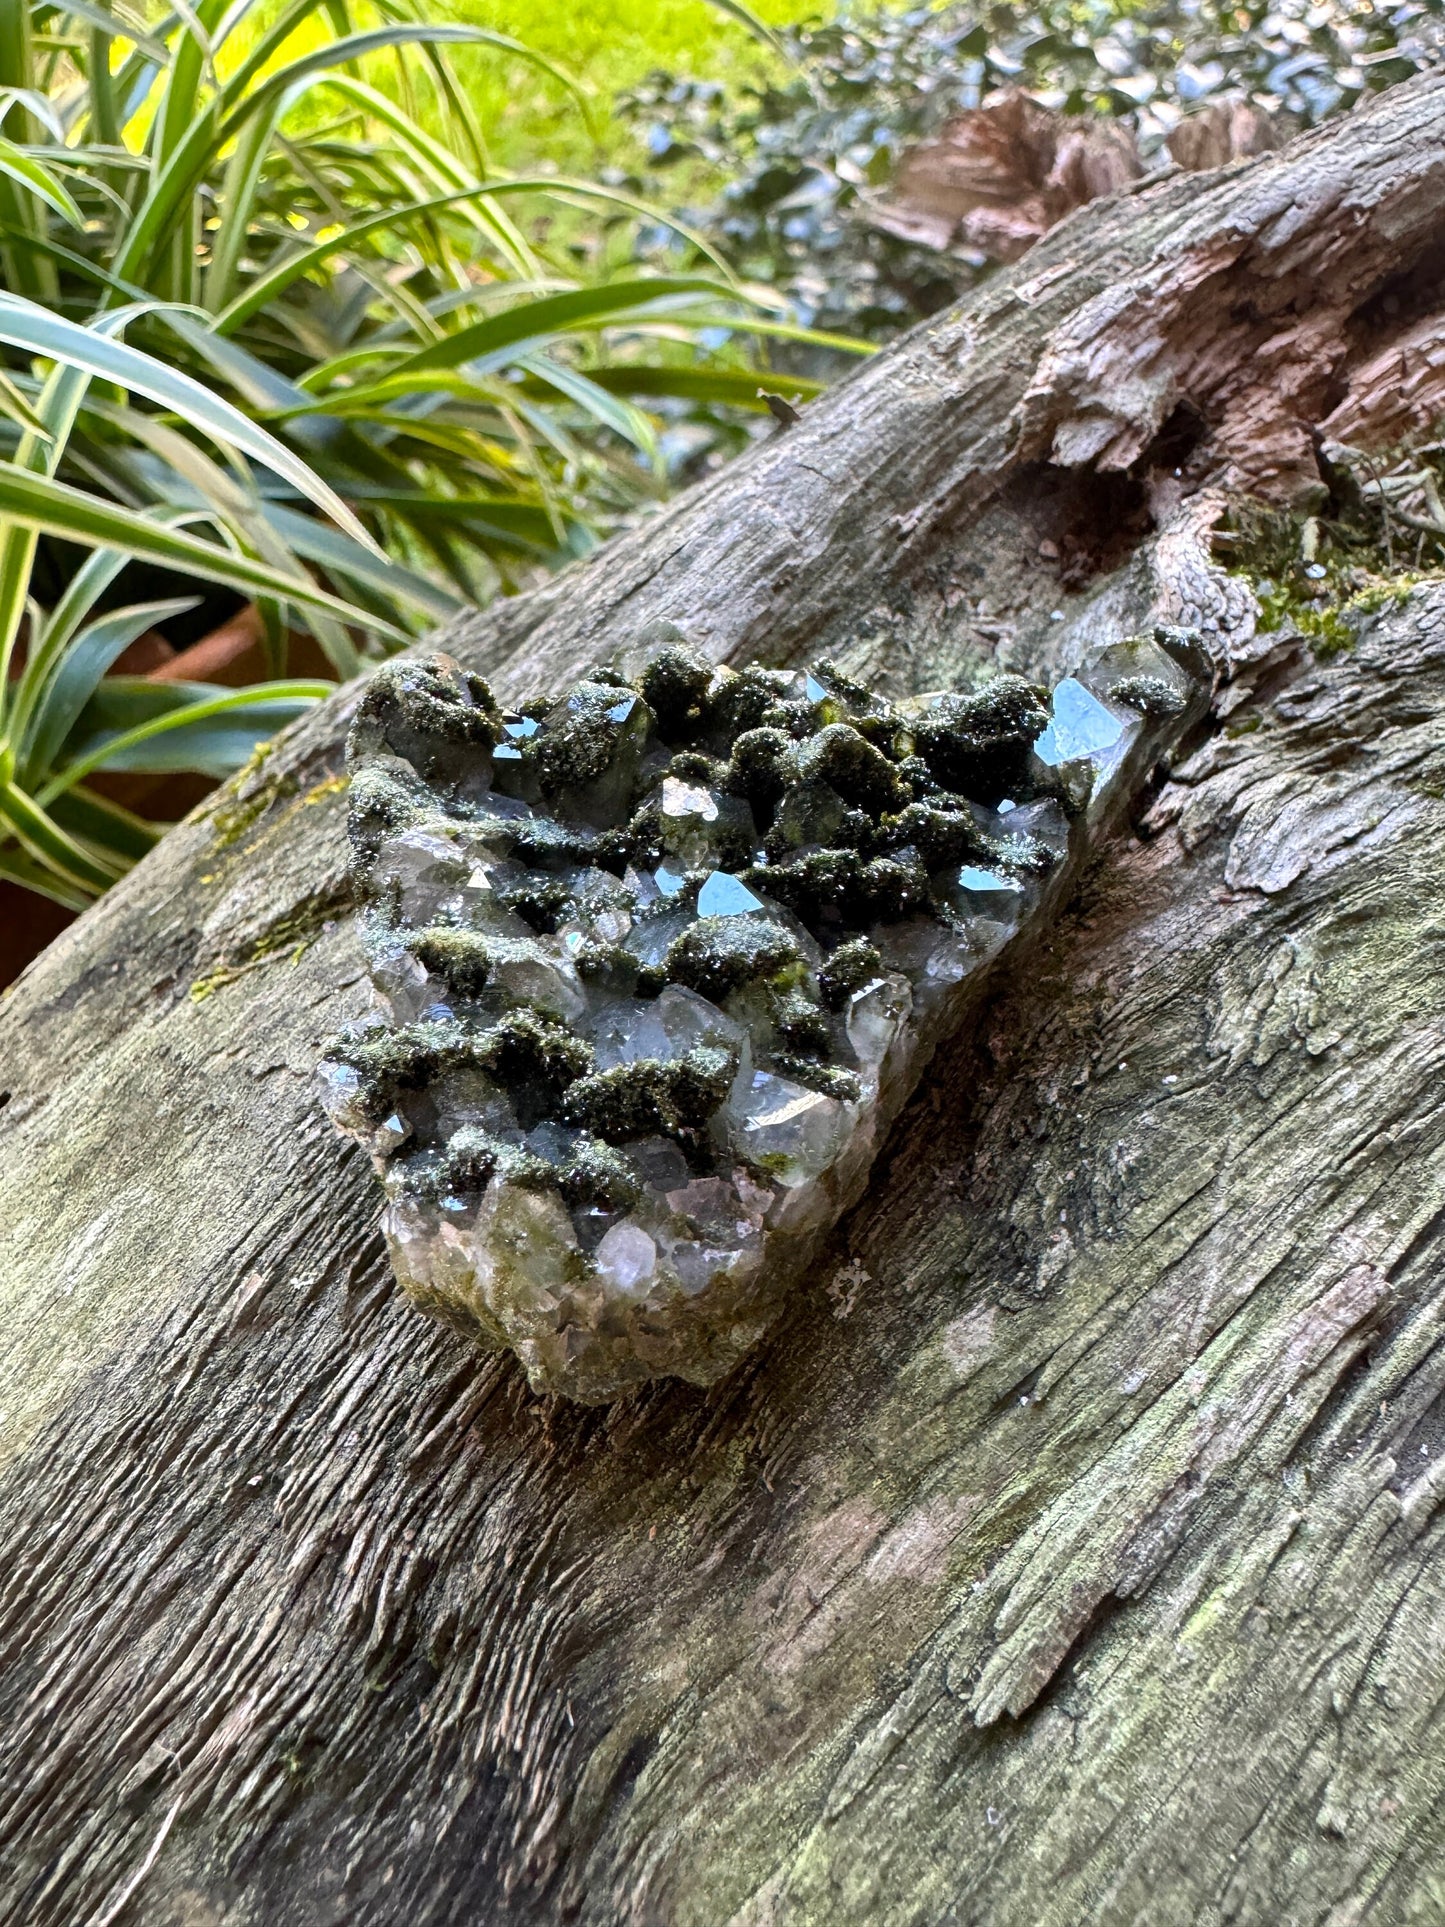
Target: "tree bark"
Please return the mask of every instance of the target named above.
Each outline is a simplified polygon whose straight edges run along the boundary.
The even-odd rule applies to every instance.
[[[619,1923],[634,1927],[801,1927],[801,1923],[1401,1923],[1445,1920],[1445,1525],[1445,1106],[1445,583],[1424,581],[1361,622],[1353,648],[1321,664],[1290,634],[1259,635],[1250,587],[1211,562],[1206,535],[1229,489],[1293,498],[1318,485],[1313,433],[1380,397],[1429,417],[1445,293],[1445,77],[1426,78],[1251,164],[1148,184],[1070,218],[1014,269],[862,370],[781,434],[580,570],[459,626],[448,644],[511,695],[554,682],[668,617],[718,659],[834,657],[906,690],[1000,664],[1054,673],[1080,639],[1164,617],[1203,625],[1221,666],[1215,725],[1090,878],[1051,940],[937,1061],[869,1191],[772,1340],[712,1392],[662,1384],[599,1412],[532,1398],[512,1362],[483,1358],[397,1301],[379,1242],[374,1180],[320,1118],[309,1079],[321,1043],[365,996],[346,895],[339,753],[352,696],[345,691],[174,835],[31,969],[0,1009],[0,1289],[7,1364],[0,1396],[0,1917],[34,1924]]]

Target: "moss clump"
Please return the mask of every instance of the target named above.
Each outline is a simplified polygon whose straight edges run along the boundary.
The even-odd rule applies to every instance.
[[[911,802],[886,825],[887,844],[891,849],[914,848],[927,869],[937,870],[986,853],[987,844],[961,799],[953,799],[960,807],[950,807],[941,797],[936,802]]]
[[[475,932],[440,924],[427,927],[410,939],[408,947],[428,972],[443,979],[450,991],[460,998],[475,999],[481,995],[487,984],[491,968],[491,950],[485,938]]]
[[[666,738],[686,743],[695,739],[703,726],[704,704],[713,675],[713,665],[684,644],[675,643],[661,649],[648,666],[641,679],[642,694],[656,717],[660,733]]]
[[[211,823],[217,849],[233,847],[276,802],[286,800],[297,793],[299,785],[294,773],[263,778],[261,774],[274,746],[270,741],[258,746],[229,783],[211,812]]]
[[[598,832],[585,825],[572,824],[564,825],[547,816],[536,816],[519,822],[508,819],[506,829],[515,859],[533,868],[547,870],[564,865],[588,865],[594,862],[601,864],[606,842]]]
[[[753,888],[764,890],[810,926],[821,927],[828,917],[846,922],[866,914],[867,898],[863,860],[854,848],[836,847],[813,850],[746,873],[746,879]]]
[[[701,917],[677,937],[668,950],[665,961],[666,977],[718,1003],[731,991],[777,974],[789,965],[802,962],[797,940],[776,925],[744,917]]]
[[[934,779],[925,760],[915,752],[900,759],[896,766],[900,776],[908,785],[913,797],[918,800],[930,799],[944,794],[942,787]]]
[[[774,1061],[779,1073],[840,1102],[857,1101],[862,1094],[863,1085],[857,1074],[842,1067],[824,1064],[810,1058],[778,1054]]]
[[[719,814],[707,827],[713,847],[698,880],[712,867],[733,872],[750,863],[756,841],[756,829],[750,811],[740,799],[724,794],[718,796]],[[660,797],[654,797],[637,810],[625,830],[627,861],[639,869],[654,869],[669,859],[675,869],[680,860],[675,853],[676,826],[664,815]]]
[[[534,1010],[519,1007],[509,1011],[474,1041],[472,1062],[493,1075],[506,1089],[542,1085],[551,1100],[569,1085],[592,1070],[595,1059],[591,1046],[560,1022]]]
[[[1046,875],[1054,866],[1057,860],[1054,851],[1037,838],[1022,833],[1000,838],[987,845],[984,854],[989,865],[998,867],[1011,874]]]
[[[1147,716],[1165,718],[1181,714],[1186,705],[1186,698],[1178,689],[1161,678],[1145,675],[1137,675],[1120,679],[1108,687],[1107,695],[1112,701],[1132,708]]]
[[[782,861],[791,853],[813,847],[856,847],[871,836],[874,825],[865,812],[851,811],[837,791],[821,780],[791,782],[776,811],[774,819],[764,839],[763,849],[771,862]]]
[[[672,756],[668,774],[683,781],[716,789],[724,786],[728,766],[706,753],[693,750],[682,750]]]
[[[1029,756],[1034,742],[1048,724],[1050,714],[1048,692],[1018,676],[1005,675],[971,696],[946,696],[914,724],[914,741],[932,779],[944,787],[992,804],[1009,794],[1019,797],[1031,792]]]
[[[711,691],[704,713],[708,733],[725,744],[731,744],[741,734],[763,727],[778,727],[791,736],[797,717],[786,697],[787,677],[779,672],[750,665],[733,676],[721,679]],[[811,729],[811,715],[809,711],[806,726]]]
[[[535,769],[544,792],[551,798],[596,781],[608,773],[625,732],[637,725],[634,713],[639,698],[610,684],[591,680],[578,683],[564,703],[547,712],[547,727],[525,741],[522,755]]]
[[[841,1009],[855,991],[882,973],[882,958],[876,947],[865,939],[858,938],[841,945],[825,962],[818,973],[819,987],[827,1006],[834,1010]]]
[[[592,1048],[563,1025],[535,1010],[514,1008],[483,1031],[455,1020],[423,1020],[391,1029],[343,1032],[330,1049],[330,1057],[356,1070],[360,1080],[359,1100],[374,1123],[394,1110],[399,1094],[425,1089],[446,1071],[462,1068],[484,1071],[513,1093],[529,1124],[553,1109],[564,1089],[593,1068]]]
[[[496,1168],[500,1146],[490,1135],[475,1127],[466,1127],[454,1133],[446,1145],[444,1175],[448,1186],[462,1192],[479,1192],[484,1189]]]
[[[426,784],[406,765],[391,761],[362,766],[352,776],[348,801],[348,835],[359,865],[371,864],[386,838],[401,832],[436,802]]]
[[[892,725],[887,716],[888,705],[868,685],[850,676],[831,660],[825,659],[818,662],[811,672],[812,681],[823,690],[823,720],[848,719],[866,735],[881,723],[892,733]]]
[[[803,743],[794,754],[798,774],[803,782],[821,781],[829,785],[843,800],[875,817],[904,808],[912,793],[886,755],[849,723],[833,722]]]
[[[759,828],[766,828],[793,775],[790,759],[791,738],[781,730],[762,727],[745,732],[735,740],[724,783],[729,792],[746,800],[752,808]]]
[[[469,1061],[472,1047],[469,1033],[459,1023],[428,1020],[381,1030],[343,1031],[328,1049],[329,1058],[354,1070],[359,1078],[358,1102],[373,1124],[378,1123],[394,1109],[398,1092],[422,1090],[445,1070]]]
[[[563,919],[571,899],[571,893],[564,878],[535,873],[498,893],[501,904],[518,915],[540,934],[554,934]]]
[[[701,1131],[726,1097],[736,1071],[736,1059],[730,1051],[699,1044],[679,1060],[643,1059],[594,1074],[573,1084],[564,1098],[564,1115],[612,1145],[658,1135],[686,1139]]]
[[[463,1195],[481,1193],[495,1174],[503,1181],[531,1189],[549,1188],[557,1183],[557,1170],[546,1160],[517,1145],[500,1142],[476,1127],[466,1127],[454,1133],[447,1144],[435,1182],[437,1189],[445,1188]]]
[[[871,918],[885,922],[896,922],[930,910],[932,899],[928,874],[916,851],[900,851],[894,856],[877,858],[865,867],[862,880]]]
[[[1445,532],[1405,510],[1397,496],[1388,507],[1365,494],[1358,477],[1343,465],[1325,463],[1330,497],[1319,514],[1308,516],[1287,513],[1255,500],[1237,503],[1215,536],[1216,548],[1231,572],[1248,581],[1260,606],[1260,629],[1267,633],[1291,630],[1309,639],[1315,658],[1327,662],[1355,644],[1351,617],[1366,616],[1439,573],[1445,558]],[[1433,477],[1436,491],[1445,479],[1445,463],[1436,453],[1400,450],[1380,454],[1370,463],[1370,480],[1393,475],[1397,481]]]
[[[488,752],[502,736],[501,715],[486,681],[444,656],[427,659],[401,659],[383,664],[367,683],[353,721],[347,745],[348,764],[354,768],[382,754],[402,757],[428,782],[449,787],[473,761],[478,752]]]
[[[192,982],[188,990],[193,1003],[203,1002],[229,984],[286,954],[294,965],[329,923],[355,907],[349,882],[334,890],[320,893],[273,922],[246,945],[240,956]]]
[[[812,1059],[829,1051],[830,1035],[826,1014],[804,981],[797,981],[792,973],[783,973],[781,977],[764,986],[768,1013],[780,1040],[789,1052]]]
[[[637,981],[638,967],[635,959],[619,944],[604,942],[594,937],[583,937],[571,951],[572,962],[579,975],[588,982],[609,986],[621,995],[629,992]],[[663,987],[659,982],[658,991]]]
[[[590,1207],[608,1211],[625,1211],[639,1200],[643,1187],[628,1162],[611,1145],[597,1139],[584,1137],[577,1143],[560,1173],[560,1186],[565,1202],[574,1207]]]

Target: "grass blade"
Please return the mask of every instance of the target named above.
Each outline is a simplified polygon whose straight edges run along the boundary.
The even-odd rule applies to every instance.
[[[81,912],[94,900],[94,893],[58,875],[12,843],[8,846],[0,845],[0,878],[57,903],[70,910]]]
[[[50,813],[56,823],[89,845],[97,847],[125,863],[137,861],[154,846],[167,826],[149,821],[80,785],[53,800]]]
[[[143,557],[252,594],[269,594],[284,602],[320,609],[347,623],[355,623],[400,646],[411,640],[403,631],[314,586],[307,578],[289,576],[243,555],[198,540],[140,514],[113,505],[52,478],[0,467],[0,513],[28,527],[93,547],[121,548],[134,557]]]
[[[84,217],[70,194],[43,164],[14,143],[0,135],[0,171],[29,191],[79,231],[84,228]]]
[[[17,754],[17,778],[24,786],[33,787],[35,777],[53,762],[99,682],[126,647],[146,631],[173,616],[197,606],[199,598],[188,597],[128,606],[98,618],[72,639],[58,658],[36,664],[49,675],[38,683],[28,703],[24,690],[11,723],[11,739]]]
[[[365,529],[331,486],[266,430],[194,378],[102,332],[80,326],[18,298],[0,292],[0,339],[143,394],[195,425],[221,444],[239,449],[284,478],[364,545],[372,542]]]
[[[143,683],[146,692],[162,691],[175,698],[174,706],[125,730],[103,731],[39,791],[38,802],[44,806],[96,770],[194,770],[221,776],[237,769],[260,741],[335,691],[335,684],[299,680],[252,685],[238,690],[212,691],[205,685]],[[232,751],[246,731],[215,732],[209,740],[199,726],[221,718],[234,718],[246,711],[253,712],[248,744],[237,756]],[[124,693],[119,686],[132,679],[111,679],[107,690],[117,698]],[[164,749],[159,746],[163,737],[176,739]]]
[[[0,829],[7,830],[33,859],[67,885],[93,895],[105,891],[123,871],[124,865],[105,861],[90,852],[50,817],[43,806],[20,790],[12,781],[0,782]]]

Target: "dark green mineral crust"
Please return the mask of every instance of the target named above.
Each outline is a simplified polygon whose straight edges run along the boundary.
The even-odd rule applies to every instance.
[[[534,1386],[597,1401],[665,1372],[710,1383],[756,1342],[819,1240],[860,1190],[883,1136],[939,1039],[960,1020],[990,960],[1050,913],[1087,843],[1197,710],[1203,655],[1195,639],[1172,631],[1099,649],[1052,693],[1010,675],[979,689],[893,702],[838,670],[716,669],[670,633],[634,683],[610,667],[507,713],[480,679],[443,657],[386,664],[367,685],[349,741],[351,838],[377,1011],[334,1042],[323,1064],[326,1104],[338,1126],[373,1154],[388,1197],[385,1227],[398,1278],[419,1303],[519,1353]]]

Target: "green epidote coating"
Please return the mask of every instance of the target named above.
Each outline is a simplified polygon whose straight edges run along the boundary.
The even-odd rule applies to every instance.
[[[718,670],[679,641],[666,641],[634,682],[609,667],[505,713],[482,680],[441,657],[384,665],[362,696],[348,749],[354,875],[373,978],[390,1010],[338,1037],[324,1062],[332,1117],[372,1152],[391,1199],[387,1230],[402,1278],[418,1301],[520,1351],[534,1384],[595,1400],[668,1369],[706,1383],[742,1354],[775,1311],[776,1285],[860,1183],[877,1140],[948,1021],[952,983],[1010,939],[1083,832],[1097,770],[1078,762],[1049,768],[1033,747],[1051,721],[1049,692],[1014,675],[981,688],[895,703],[825,663],[810,671]],[[1202,660],[1196,641],[1159,633],[1155,643],[1113,644],[1084,678],[1122,746],[1094,760],[1112,772],[1131,743],[1178,729]]]

